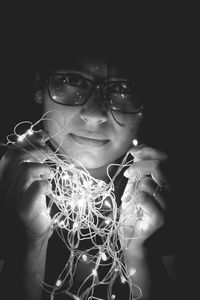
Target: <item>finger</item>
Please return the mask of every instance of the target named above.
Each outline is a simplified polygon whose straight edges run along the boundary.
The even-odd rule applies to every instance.
[[[137,181],[139,178],[137,175],[135,176],[130,177],[127,183],[122,196],[121,199],[122,202],[127,202],[131,200],[132,194],[134,190],[137,186]]]
[[[47,213],[47,209],[46,198],[45,196],[51,193],[51,185],[48,180],[35,180],[30,186],[27,190],[25,194],[24,193],[23,201],[21,201],[21,212],[26,213],[26,218],[33,217],[42,213]]]
[[[52,157],[53,151],[52,153],[51,149],[47,146],[42,147],[41,145],[33,145],[31,144],[29,148],[24,149],[25,153],[26,151],[26,156],[29,156],[29,161],[36,162],[40,162],[40,163],[44,162],[50,158],[48,157]]]
[[[162,214],[163,216],[164,212],[162,208],[158,203],[158,202],[154,200],[152,196],[145,192],[139,192],[137,196],[137,205],[140,206],[143,211],[148,215],[153,217],[153,216]]]
[[[30,197],[34,199],[38,198],[38,196],[42,194],[45,195],[49,195],[47,194],[51,193],[52,189],[51,183],[47,180],[35,180],[30,186],[27,190],[26,195],[27,197],[27,195],[32,196]]]
[[[130,207],[133,206],[133,208],[137,206],[138,212],[140,213],[140,217],[142,214],[147,216],[154,221],[158,219],[163,219],[165,212],[163,209],[155,199],[147,193],[145,192],[141,192],[137,194],[137,199],[133,201],[130,201],[127,205],[127,210],[130,210]]]
[[[148,176],[146,176],[141,178],[137,186],[139,192],[144,192],[148,194],[155,199],[162,208],[162,209],[166,210],[168,206],[167,200],[168,200],[167,194],[164,191],[164,189],[162,189]],[[154,194],[157,189],[158,189],[158,191],[155,196]]]
[[[133,163],[124,173],[124,176],[128,178],[139,176],[140,178],[146,176],[151,176],[152,178],[156,183],[158,185],[162,188],[167,188],[165,189],[169,190],[169,186],[165,176],[160,167],[160,161],[158,160],[143,160],[145,161],[141,161]]]
[[[163,225],[165,217],[165,212],[159,204],[148,194],[144,192],[141,192],[137,194],[137,200],[131,201],[127,203],[122,202],[122,213],[123,219],[126,223],[127,221],[131,224],[134,224],[135,221],[139,220],[154,227],[159,227]]]
[[[37,133],[38,142],[44,144],[49,140],[49,135],[43,130],[39,130]]]
[[[18,171],[15,176],[13,180],[13,184],[10,185],[9,194],[13,193],[17,195],[17,194],[21,194],[29,188],[29,187],[35,180],[50,179],[52,178],[53,174],[51,170],[46,164],[36,163],[23,162],[19,167]]]
[[[30,130],[29,130],[23,134],[18,136],[18,139],[17,144],[24,145],[29,144],[30,142],[34,144],[39,144],[44,145],[46,140],[47,140],[47,134],[42,130],[37,131],[37,132],[30,129]],[[30,131],[30,133],[28,132]]]
[[[158,186],[152,179],[150,176],[145,176],[141,178],[137,177],[137,178],[132,177],[129,179],[121,199],[122,202],[128,202],[130,201],[137,196],[138,191],[140,192],[144,192],[148,194],[157,201],[158,201],[158,203],[162,208],[166,210],[168,206],[167,203],[168,197],[169,199],[168,194],[165,190],[160,188],[160,191],[156,194],[155,198],[153,195],[156,190]]]
[[[19,175],[20,175],[25,178],[30,177],[36,178],[51,179],[53,175],[53,173],[49,166],[47,164],[43,163],[34,162],[28,161],[23,161],[20,165]]]
[[[140,159],[147,160],[151,160],[149,159],[156,160],[162,160],[162,161],[167,159],[167,157],[168,157],[166,153],[160,150],[158,150],[154,148],[145,146],[146,145],[139,145],[134,147],[129,150],[131,154],[132,154],[136,161],[137,160],[142,160]]]
[[[31,161],[43,162],[48,159],[49,159],[49,156],[52,156],[53,152],[46,144],[39,143],[37,140],[26,140],[25,142],[21,143],[17,143],[13,145],[12,149],[5,153],[5,158],[11,160],[18,161],[28,159],[33,160]]]

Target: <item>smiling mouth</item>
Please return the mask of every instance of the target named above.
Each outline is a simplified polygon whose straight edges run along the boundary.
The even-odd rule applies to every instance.
[[[70,134],[71,138],[77,142],[78,143],[82,145],[97,147],[99,147],[104,146],[107,142],[108,144],[109,140],[97,139],[92,138],[88,138],[80,136],[74,134]]]

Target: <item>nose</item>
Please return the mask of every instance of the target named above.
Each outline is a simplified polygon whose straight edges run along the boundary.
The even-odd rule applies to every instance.
[[[104,104],[103,97],[101,92],[100,89],[97,88],[96,90],[90,97],[85,104],[81,107],[80,114],[80,118],[86,122],[91,124],[92,125],[97,125],[103,123],[107,121],[107,110]]]

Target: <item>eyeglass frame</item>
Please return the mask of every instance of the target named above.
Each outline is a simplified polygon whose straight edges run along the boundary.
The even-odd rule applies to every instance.
[[[72,107],[80,107],[84,105],[89,99],[93,93],[95,93],[96,90],[101,90],[101,94],[103,99],[103,102],[107,110],[108,110],[112,112],[118,113],[126,115],[137,114],[144,110],[144,105],[143,105],[135,111],[133,112],[124,112],[116,110],[111,108],[111,101],[107,95],[106,94],[105,90],[109,83],[126,82],[125,80],[114,81],[98,80],[94,80],[96,81],[83,77],[81,74],[80,76],[87,81],[90,82],[91,86],[89,90],[88,94],[85,98],[84,102],[80,104],[74,104],[74,105],[62,103],[55,100],[53,98],[51,94],[49,83],[50,82],[49,78],[55,75],[67,76],[67,73],[52,73],[45,76],[44,83],[48,88],[48,92],[49,96],[52,101],[61,105]]]

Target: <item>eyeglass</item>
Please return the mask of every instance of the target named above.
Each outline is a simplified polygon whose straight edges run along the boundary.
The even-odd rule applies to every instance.
[[[95,91],[98,90],[101,92],[102,98],[106,109],[110,110],[113,116],[117,122],[122,122],[118,119],[124,119],[118,115],[123,114],[130,115],[139,113],[143,108],[142,98],[138,94],[138,92],[134,83],[126,81],[108,80],[102,82],[98,81],[94,81],[86,78],[79,74],[75,73],[68,73],[62,74],[53,74],[48,76],[47,81],[49,96],[53,101],[62,105],[71,106],[80,106],[84,105]],[[131,120],[131,116],[127,118]]]

